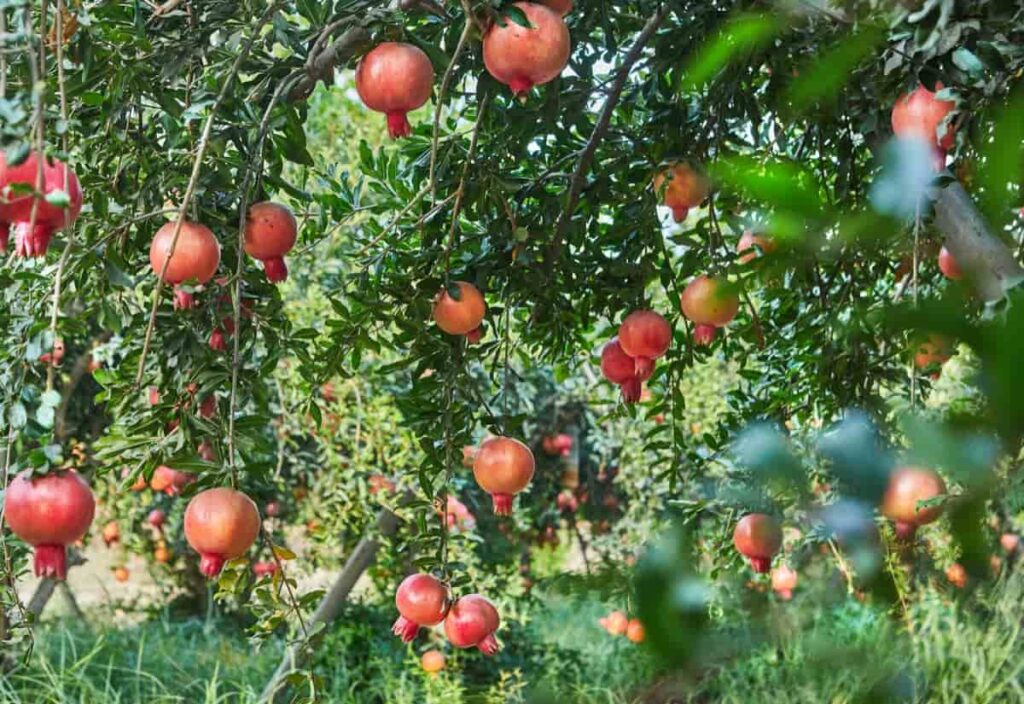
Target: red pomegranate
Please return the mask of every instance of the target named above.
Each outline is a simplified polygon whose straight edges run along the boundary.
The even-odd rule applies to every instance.
[[[439,650],[428,650],[421,657],[421,666],[423,670],[429,674],[434,675],[444,669],[445,665],[445,657]]]
[[[952,253],[944,246],[940,250],[938,257],[938,265],[941,272],[950,280],[958,280],[963,277],[963,273]]]
[[[4,511],[5,521],[13,533],[35,549],[34,570],[36,576],[63,580],[66,576],[66,546],[82,539],[91,525],[95,511],[95,501],[91,489],[78,473],[72,470],[63,470],[35,477],[29,469],[15,476],[7,488],[4,497]]]
[[[775,568],[771,574],[771,586],[781,599],[786,600],[791,599],[794,591],[798,583],[798,573],[787,565],[783,564]]]
[[[128,581],[130,578],[130,572],[125,566],[119,566],[113,569],[113,575],[116,581],[123,583]]]
[[[427,55],[420,48],[406,43],[386,42],[379,45],[366,54],[358,65],[355,76],[356,87],[361,100],[369,109],[386,114],[389,135],[393,138],[405,137],[411,134],[411,126],[407,118],[407,113],[424,105],[430,99],[434,77],[433,67]]]
[[[556,496],[556,506],[561,512],[574,513],[578,508],[578,501],[575,495],[570,490],[563,490]]]
[[[663,205],[670,208],[675,222],[682,222],[687,216],[689,209],[700,205],[709,195],[710,187],[706,178],[688,165],[684,163],[676,163],[657,173],[654,178],[654,188],[656,195],[664,192]]]
[[[938,127],[943,124],[947,117],[956,107],[954,102],[936,99],[937,94],[920,85],[917,89],[901,97],[895,104],[892,110],[891,119],[893,131],[899,137],[916,136],[924,139],[938,149],[945,152],[953,145],[954,131],[953,127],[950,123],[940,141],[938,135]],[[940,90],[944,87],[939,82],[936,87]]]
[[[734,530],[733,543],[738,552],[748,558],[755,572],[760,573],[768,573],[772,559],[781,546],[783,538],[781,528],[777,520],[767,514],[753,513],[745,516],[738,522]]]
[[[649,374],[643,377],[637,376],[636,361],[624,352],[618,338],[611,339],[602,349],[601,358],[601,370],[606,379],[620,386],[623,400],[626,404],[632,404],[640,401],[642,390],[642,382],[649,378]],[[653,364],[649,370],[653,373]]]
[[[964,567],[958,563],[953,563],[945,569],[945,575],[948,581],[954,586],[960,589],[962,589],[966,587],[968,579],[967,573]]]
[[[604,620],[603,625],[610,635],[617,636],[625,634],[628,627],[629,618],[623,612],[619,611],[612,611]]]
[[[918,369],[925,370],[935,366],[940,366],[946,363],[953,355],[954,347],[953,341],[943,335],[931,334],[917,346],[913,362]]]
[[[203,399],[200,404],[199,409],[201,417],[208,419],[213,417],[216,413],[217,409],[217,400],[215,394],[210,394]]]
[[[274,561],[258,561],[254,563],[252,568],[255,576],[259,578],[267,576],[271,577],[278,572],[278,564]]]
[[[251,206],[248,213],[244,236],[244,249],[248,255],[263,262],[266,277],[272,284],[284,281],[287,277],[288,271],[283,257],[293,248],[297,237],[297,222],[291,210],[283,205],[267,201],[257,203]]]
[[[501,83],[508,85],[515,95],[523,95],[535,86],[547,83],[559,76],[567,64],[570,54],[571,45],[569,32],[559,13],[548,7],[530,2],[517,2],[513,5],[526,16],[531,28],[523,27],[507,17],[503,18],[504,26],[497,22],[490,27],[483,39],[483,59],[488,72]]]
[[[9,166],[0,153],[0,222],[12,223],[16,241],[16,255],[20,257],[41,257],[45,255],[53,233],[73,223],[81,211],[83,196],[79,182],[74,172],[59,160],[43,158],[43,183],[41,195],[45,197],[64,191],[70,200],[67,209],[50,203],[43,198],[36,198],[39,160],[37,153],[31,153],[25,161],[16,166]],[[15,185],[28,188],[31,192],[10,188]],[[32,209],[36,209],[34,227],[32,220]],[[6,235],[1,238],[6,249]],[[5,234],[8,230],[0,226]]]
[[[499,436],[487,439],[482,443],[473,463],[473,474],[479,486],[492,496],[495,515],[502,516],[512,514],[513,495],[523,490],[532,479],[535,469],[535,462],[531,450],[523,443],[512,438]]]
[[[395,599],[400,616],[393,625],[392,632],[404,642],[409,642],[414,639],[420,627],[433,627],[445,619],[450,603],[450,595],[447,587],[432,575],[420,573],[410,575],[404,579],[397,589]]]
[[[630,619],[627,624],[625,632],[627,639],[636,644],[642,643],[645,639],[645,631],[641,622],[637,619]]]
[[[65,352],[65,345],[63,340],[58,338],[53,341],[51,351],[44,353],[39,356],[39,361],[46,364],[52,364],[55,366],[59,366],[64,358]]]
[[[113,544],[119,542],[120,537],[119,527],[117,521],[111,521],[104,525],[102,532],[102,538],[108,547]]]
[[[202,224],[185,221],[182,225],[173,253],[167,262],[173,240],[176,223],[171,221],[163,225],[154,236],[150,248],[150,262],[153,270],[159,277],[163,271],[164,282],[176,285],[189,281],[196,281],[201,284],[208,282],[217,270],[220,260],[220,246],[212,232]],[[194,303],[192,295],[176,287],[175,294],[175,308],[190,308]],[[168,265],[164,273],[165,261]]]
[[[147,523],[152,527],[158,530],[162,528],[165,522],[166,518],[165,512],[157,508],[150,511],[147,517]]]
[[[444,332],[454,335],[468,335],[479,327],[486,312],[486,305],[483,297],[479,290],[470,283],[459,281],[453,284],[458,292],[458,299],[452,297],[448,290],[442,289],[438,294],[433,303],[433,316],[436,323]]]
[[[731,290],[725,281],[707,276],[698,276],[689,283],[681,296],[681,306],[683,314],[690,320],[699,325],[725,326],[735,317],[739,308],[739,299],[737,294]]]
[[[1020,544],[1020,536],[1013,533],[1005,533],[1000,536],[1000,544],[1004,551],[1011,553],[1015,552],[1018,548]]]
[[[920,503],[946,494],[946,486],[941,477],[931,469],[913,466],[897,468],[890,476],[887,488],[882,500],[881,512],[886,517],[893,521],[897,537],[906,541],[913,537],[918,527],[933,522],[941,515],[943,508],[941,504],[919,507]]]
[[[448,528],[459,531],[469,530],[475,527],[475,517],[465,504],[460,501],[456,496],[449,495],[447,499],[447,508],[445,517]]]
[[[281,515],[282,511],[280,502],[276,501],[269,501],[265,506],[264,512],[266,516],[271,517],[277,517]]]
[[[545,436],[542,442],[542,446],[546,454],[553,455],[568,456],[571,452],[573,445],[573,438],[569,435],[564,433],[560,433],[555,435]]]
[[[759,256],[758,248],[763,255],[767,255],[775,250],[776,244],[774,240],[764,235],[749,229],[744,231],[737,246],[738,260],[739,264],[745,264],[753,260]]]
[[[489,600],[479,594],[470,594],[459,599],[451,606],[444,621],[444,628],[447,638],[454,647],[462,649],[476,647],[486,655],[492,655],[499,651],[500,647],[494,635],[500,624],[500,618],[496,608]]]
[[[166,466],[161,465],[155,469],[150,482],[150,488],[155,491],[161,491],[170,496],[176,496],[190,483],[196,479],[192,474],[176,470]]]
[[[254,542],[260,531],[260,515],[254,502],[244,493],[225,487],[204,490],[191,499],[186,509],[184,519],[184,529],[186,540],[201,556],[200,573],[211,579],[218,575],[227,561],[243,555]]]
[[[672,329],[668,322],[658,313],[648,310],[638,310],[629,314],[620,326],[617,338],[623,352],[634,359],[636,377],[644,379],[651,377],[654,367],[654,360],[664,355],[670,345],[672,337]]]
[[[692,335],[694,344],[698,346],[710,346],[714,341],[717,335],[717,328],[713,325],[699,324],[694,326]]]

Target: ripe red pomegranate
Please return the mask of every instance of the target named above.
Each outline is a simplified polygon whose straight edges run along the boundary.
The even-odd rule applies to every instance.
[[[282,512],[281,505],[278,501],[269,501],[265,506],[264,514],[268,517],[276,517],[280,516]]]
[[[29,469],[15,476],[7,488],[4,497],[4,514],[6,523],[14,534],[35,548],[34,571],[36,576],[63,580],[66,576],[66,546],[82,539],[88,530],[95,514],[95,501],[91,489],[78,473],[72,470],[63,470],[35,477]]]
[[[494,605],[486,598],[477,594],[471,594],[460,598],[451,606],[444,621],[445,634],[454,647],[462,649],[476,647],[486,655],[493,655],[499,651],[500,647],[494,635],[500,624],[500,617]]]
[[[701,275],[691,281],[681,295],[681,306],[683,314],[690,320],[699,325],[725,326],[735,317],[739,308],[739,299],[737,294],[729,288],[728,284],[723,280]]]
[[[219,266],[220,258],[220,246],[212,232],[202,224],[185,221],[182,225],[176,245],[164,273],[163,268],[170,250],[176,223],[172,222],[165,223],[155,234],[150,247],[150,262],[153,270],[159,277],[163,271],[164,281],[175,285],[175,308],[191,308],[194,304],[193,296],[177,287],[177,285],[192,280],[204,285],[211,279]]]
[[[208,419],[213,417],[216,413],[217,407],[217,400],[215,394],[210,394],[203,399],[199,407],[201,417]]]
[[[642,390],[642,383],[650,376],[637,376],[636,361],[623,351],[618,337],[612,339],[602,348],[601,359],[601,370],[606,379],[620,386],[623,400],[626,404],[632,404],[640,401]],[[653,363],[650,370],[653,372]]]
[[[386,42],[379,45],[366,54],[357,67],[355,78],[357,91],[364,104],[372,110],[386,114],[389,135],[393,138],[405,137],[412,133],[406,114],[424,105],[430,99],[434,77],[433,67],[427,55],[420,48],[406,43]]]
[[[243,493],[224,486],[199,492],[188,504],[184,518],[184,529],[186,540],[201,555],[200,572],[209,578],[213,578],[220,573],[226,561],[243,555],[254,542],[260,531],[260,516],[255,503]]]
[[[421,573],[410,575],[404,579],[397,589],[395,597],[396,605],[400,615],[393,625],[392,632],[404,642],[409,642],[414,639],[420,627],[432,627],[444,620],[450,605],[450,594],[446,585],[431,575]]]
[[[918,527],[935,521],[942,513],[944,507],[940,504],[932,505],[926,508],[919,507],[919,503],[946,494],[946,486],[941,477],[931,469],[912,466],[897,468],[890,476],[887,488],[882,500],[881,512],[886,517],[893,521],[897,537],[906,541],[913,537]]]
[[[147,517],[147,523],[154,528],[158,530],[162,529],[166,519],[165,512],[157,508],[150,511]]]
[[[944,365],[953,356],[954,346],[952,340],[944,336],[936,334],[931,334],[919,344],[915,352],[914,361],[915,367],[922,370],[926,370],[931,367]]]
[[[442,289],[438,294],[433,303],[433,316],[436,323],[444,332],[454,335],[468,335],[480,326],[486,312],[486,305],[482,295],[478,289],[470,283],[459,281],[454,284],[458,291],[458,299],[452,297],[447,289]]]
[[[717,328],[713,325],[699,324],[694,326],[692,335],[694,344],[698,346],[711,346],[717,335]]]
[[[798,583],[798,573],[787,565],[783,564],[774,569],[771,574],[771,582],[772,588],[779,596],[782,600],[788,600],[792,598],[793,593]]]
[[[654,189],[656,194],[661,194],[664,186],[663,205],[670,208],[675,222],[682,222],[687,216],[689,209],[698,206],[708,197],[710,190],[710,185],[704,176],[685,163],[675,163],[654,175]]]
[[[556,506],[561,511],[569,513],[574,513],[578,508],[578,501],[575,495],[570,490],[561,491],[556,498]]]
[[[945,151],[952,147],[954,136],[953,124],[948,124],[944,135],[940,140],[938,136],[938,128],[956,107],[955,102],[936,99],[937,94],[920,85],[918,88],[897,100],[892,110],[891,119],[893,131],[899,137],[916,136],[924,139],[940,150]],[[943,83],[936,84],[938,90],[943,89]]]
[[[738,244],[737,251],[739,255],[738,260],[739,264],[745,264],[753,260],[759,256],[758,248],[764,256],[771,253],[776,249],[776,244],[774,240],[762,234],[753,232],[755,231],[748,229],[743,232]]]
[[[938,257],[938,265],[941,272],[950,280],[958,280],[963,277],[963,273],[959,265],[951,252],[944,246],[940,250]]]
[[[447,499],[446,523],[449,529],[461,531],[472,529],[475,525],[475,517],[469,510],[467,506],[454,496],[449,495]]]
[[[69,200],[67,209],[51,204],[43,198],[37,198],[38,153],[31,153],[25,161],[16,166],[9,166],[0,153],[0,222],[12,223],[16,241],[16,255],[20,257],[41,257],[45,255],[53,233],[73,223],[80,213],[83,200],[82,190],[74,172],[59,160],[44,158],[42,196],[48,196],[65,190]],[[32,192],[12,189],[15,185],[26,187]],[[32,207],[36,209],[34,227],[32,221]],[[7,235],[1,238],[5,250]],[[7,228],[0,226],[0,230],[7,234]],[[65,189],[65,175],[68,183]]]
[[[636,644],[642,643],[645,639],[645,631],[641,622],[637,619],[630,619],[627,624],[625,632],[627,639]]]
[[[768,573],[772,559],[781,546],[783,538],[781,528],[777,520],[767,514],[753,513],[745,516],[738,522],[734,530],[733,542],[738,552],[748,558],[755,572],[760,573]]]
[[[102,532],[102,537],[107,547],[120,541],[120,537],[119,527],[116,521],[111,521],[104,525]]]
[[[604,620],[603,625],[609,634],[614,636],[623,635],[626,631],[628,627],[628,618],[622,611],[612,611]]]
[[[645,379],[650,377],[654,368],[654,360],[664,355],[670,345],[672,337],[672,328],[661,314],[648,310],[638,310],[629,314],[620,326],[617,338],[623,352],[634,359],[636,377]]]
[[[488,72],[501,83],[508,85],[516,96],[526,93],[535,86],[547,83],[559,76],[567,64],[570,55],[571,45],[569,32],[559,13],[545,6],[529,2],[516,2],[513,6],[519,9],[526,17],[532,28],[523,27],[507,17],[503,18],[504,26],[496,22],[488,30],[483,39],[483,59]]]
[[[255,576],[260,579],[265,576],[269,576],[271,577],[278,572],[278,564],[274,561],[258,561],[254,563],[252,568]]]
[[[543,437],[542,446],[546,454],[553,455],[568,456],[571,452],[573,445],[573,440],[570,435],[563,433]]]
[[[512,514],[513,495],[523,490],[532,479],[535,469],[535,462],[531,450],[523,443],[512,438],[498,436],[487,439],[482,443],[473,463],[473,473],[477,482],[486,492],[492,496],[495,515],[502,516]]]
[[[434,650],[428,650],[421,657],[421,666],[423,670],[429,674],[433,675],[445,668],[445,657],[440,651]]]
[[[190,483],[196,479],[192,474],[176,470],[166,466],[161,465],[155,469],[150,482],[150,488],[155,491],[161,491],[170,496],[176,496]]]
[[[251,206],[248,213],[244,237],[244,249],[248,255],[263,262],[266,277],[272,284],[284,281],[287,277],[288,270],[283,258],[294,246],[297,236],[297,222],[291,210],[283,205],[267,201],[257,203]]]

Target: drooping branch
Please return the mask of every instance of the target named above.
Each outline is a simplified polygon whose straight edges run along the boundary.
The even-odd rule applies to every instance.
[[[370,41],[371,35],[361,24],[349,28],[336,40],[309,58],[305,68],[306,74],[298,80],[288,95],[289,101],[300,101],[305,100],[311,95],[317,84],[321,80],[328,84],[333,75],[335,66],[339,63],[345,63]]]

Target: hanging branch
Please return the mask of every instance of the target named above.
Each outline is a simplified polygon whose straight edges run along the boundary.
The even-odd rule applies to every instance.
[[[457,62],[463,50],[472,28],[471,15],[467,14],[467,18],[438,90],[434,115],[432,141],[430,156],[428,181],[430,189],[431,202],[436,202],[436,168],[439,140],[439,130],[441,114],[444,107],[444,98],[447,92]]]
[[[277,10],[278,3],[274,2],[267,9],[254,26],[248,38],[241,48],[223,83],[220,91],[211,109],[204,126],[193,162],[191,175],[181,204],[179,208],[171,241],[162,266],[154,292],[150,315],[145,334],[142,353],[139,362],[134,386],[137,390],[141,386],[145,370],[145,364],[154,331],[158,307],[164,283],[164,277],[172,257],[194,193],[200,176],[203,158],[208,145],[215,116],[225,100],[234,81],[262,28]]]
[[[459,182],[455,192],[455,200],[445,252],[445,283],[448,284],[448,274],[450,266],[450,255],[454,247],[455,235],[462,204],[467,176],[475,154],[480,127],[491,96],[485,95],[480,104],[470,141]]]

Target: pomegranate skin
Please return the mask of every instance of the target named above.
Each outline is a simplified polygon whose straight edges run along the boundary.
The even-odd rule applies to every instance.
[[[681,295],[681,306],[683,314],[692,322],[701,325],[711,325],[717,327],[723,327],[733,320],[739,309],[739,299],[736,294],[724,290],[724,284],[721,280],[701,275],[691,281]]]
[[[231,488],[221,487],[203,491],[193,497],[185,511],[184,522],[185,537],[191,547],[201,555],[200,571],[209,579],[218,575],[226,561],[243,555],[254,542],[260,530],[261,520],[256,504],[246,495]]]
[[[495,22],[483,37],[483,59],[488,72],[498,81],[507,85],[517,96],[526,93],[535,86],[547,83],[559,76],[567,64],[571,49],[571,42],[569,32],[559,13],[549,7],[529,2],[518,2],[513,5],[523,12],[532,28],[526,28],[506,17],[504,28]]]
[[[435,626],[445,619],[450,603],[450,596],[447,587],[433,576],[423,573],[410,575],[404,579],[396,591],[395,602],[400,615],[392,627],[392,632],[404,642],[413,641],[421,626],[428,627]]]
[[[670,208],[675,222],[682,222],[687,216],[689,209],[699,205],[709,196],[710,188],[706,178],[687,164],[683,163],[677,163],[669,166],[656,174],[654,178],[654,188],[656,194],[661,194],[664,187],[663,205]]]
[[[944,508],[941,504],[933,505],[926,508],[918,508],[918,503],[946,494],[946,486],[941,477],[931,469],[913,466],[897,468],[890,476],[888,485],[882,500],[881,513],[894,522],[894,526],[898,537],[905,540],[911,539],[919,526],[925,525],[938,519]]]
[[[46,577],[62,580],[66,578],[66,546],[83,538],[91,525],[95,512],[95,500],[91,489],[78,473],[71,470],[59,471],[35,478],[29,469],[14,477],[7,488],[4,498],[4,511],[5,521],[15,535],[35,548],[34,570],[36,577]]]
[[[202,224],[185,221],[182,225],[175,248],[163,276],[165,282],[176,285],[192,280],[204,284],[212,278],[218,268],[220,260],[220,246],[212,232]],[[175,222],[168,222],[159,229],[152,240],[150,250],[150,261],[153,272],[160,276],[173,240]],[[191,308],[194,303],[192,295],[176,287],[174,295],[174,308],[179,309]]]
[[[471,594],[457,600],[450,608],[444,622],[444,628],[447,638],[454,647],[462,649],[475,647],[489,657],[499,651],[500,647],[493,634],[500,625],[500,617],[494,605],[486,598],[477,594]]]
[[[733,543],[738,552],[748,558],[755,572],[760,573],[768,573],[772,559],[782,545],[782,532],[778,522],[769,515],[757,513],[753,513],[745,516],[738,522],[734,530]]]
[[[447,334],[468,336],[479,328],[486,312],[486,304],[482,295],[476,287],[469,283],[461,281],[453,282],[459,291],[459,300],[455,300],[444,288],[439,292],[433,304],[433,316],[438,326]]]
[[[653,372],[654,360],[664,355],[670,345],[672,337],[672,328],[664,317],[653,311],[647,310],[640,310],[630,313],[622,323],[618,333],[619,344],[623,352],[635,360],[635,376],[644,379],[649,378]]]
[[[489,438],[482,443],[473,462],[473,474],[479,486],[492,496],[495,516],[511,515],[513,495],[523,490],[532,479],[535,469],[535,461],[531,450],[523,443],[512,438],[498,436]]]
[[[955,102],[936,99],[937,94],[920,85],[918,88],[897,100],[892,110],[891,121],[894,133],[899,137],[921,137],[938,149],[944,152],[953,145],[954,135],[953,125],[949,125],[941,141],[937,133],[939,127],[955,107]],[[939,82],[936,87],[941,90],[944,86]]]
[[[287,206],[267,201],[257,203],[250,207],[247,218],[244,236],[244,249],[248,255],[263,262],[266,277],[272,284],[286,280],[288,271],[283,257],[293,248],[297,238],[297,222],[291,210]]]
[[[41,257],[45,255],[53,233],[73,223],[80,213],[83,201],[81,186],[75,173],[61,161],[54,159],[43,159],[43,194],[48,195],[55,192],[65,190],[65,173],[68,181],[67,193],[70,203],[66,210],[30,194],[13,192],[9,187],[15,184],[22,184],[35,190],[38,174],[38,153],[31,153],[25,161],[16,166],[8,166],[4,157],[0,154],[0,227],[5,233],[0,239],[6,249],[7,231],[1,223],[13,223],[16,240],[15,254],[20,257]],[[35,223],[32,227],[32,209],[37,200]]]
[[[947,279],[954,280],[959,280],[963,278],[963,272],[953,255],[944,245],[940,251],[938,257],[938,265],[940,270]]]
[[[365,55],[356,69],[355,80],[357,92],[365,105],[373,111],[385,113],[390,137],[397,138],[408,136],[412,129],[405,114],[424,105],[430,98],[434,77],[433,67],[427,55],[420,48],[406,43],[386,42],[377,46]]]

